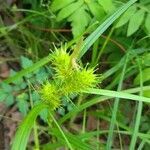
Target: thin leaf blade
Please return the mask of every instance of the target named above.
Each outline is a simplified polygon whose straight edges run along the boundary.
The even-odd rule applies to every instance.
[[[27,116],[23,121],[19,127],[17,131],[14,139],[12,145],[11,150],[25,150],[26,148],[27,142],[32,128],[37,117],[39,113],[40,112],[44,109],[47,108],[47,105],[40,103],[40,104],[35,106],[30,112]]]
[[[121,7],[112,15],[97,28],[90,36],[88,36],[84,42],[84,43],[80,51],[79,58],[80,59],[93,44],[99,37],[101,34],[102,36],[102,32],[103,34],[105,30],[106,31],[110,25],[124,13],[129,7],[137,1],[138,0],[130,0],[129,2],[125,4]]]

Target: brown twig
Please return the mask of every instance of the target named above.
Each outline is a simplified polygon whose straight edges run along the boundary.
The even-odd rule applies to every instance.
[[[27,24],[26,26],[30,28],[35,29],[46,32],[64,32],[67,33],[72,31],[69,29],[51,29],[43,28],[31,25]],[[126,52],[126,49],[122,46],[124,45],[122,45],[118,42],[115,40],[111,38],[109,40],[118,47],[124,52]],[[107,38],[107,36],[103,35],[100,36],[105,39]]]
[[[126,49],[119,43],[117,41],[110,38],[109,40],[117,46],[124,52],[126,52]],[[101,36],[101,37],[106,39],[107,37],[108,36],[102,35]]]
[[[69,29],[51,29],[43,28],[31,25],[27,24],[26,26],[30,28],[35,29],[46,32],[71,32],[71,30]]]

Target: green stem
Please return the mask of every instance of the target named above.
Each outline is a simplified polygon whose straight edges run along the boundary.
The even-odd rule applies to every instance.
[[[34,124],[34,136],[35,146],[35,150],[40,150],[39,142],[38,135],[36,121]]]
[[[137,111],[136,119],[134,131],[133,130],[133,135],[131,141],[130,147],[129,150],[131,150],[135,149],[135,147],[138,135],[138,131],[139,129],[140,123],[142,112],[143,106],[143,102],[140,101],[138,104]],[[143,94],[143,78],[141,65],[139,61],[139,59],[136,60],[138,60],[138,64],[140,75],[140,89],[141,87],[140,94],[138,95],[142,96]]]
[[[97,58],[96,63],[98,63],[98,62],[101,57],[101,56],[105,49],[109,41],[112,34],[114,30],[114,27],[112,27],[103,45],[102,44],[102,48],[101,48]]]
[[[107,142],[106,149],[109,150],[110,150],[113,143],[113,132],[115,125],[117,113],[119,105],[120,99],[118,98],[116,98],[114,104],[112,112],[112,116],[110,124],[109,132]],[[122,86],[123,82],[123,81],[125,74],[126,69],[128,60],[128,56],[127,54],[125,64],[122,71],[121,75],[120,80],[117,91],[121,91]]]
[[[90,65],[92,66],[90,67],[94,67],[96,65],[97,61],[94,60],[97,60],[98,49],[99,43],[99,39],[97,39],[93,46],[92,55],[92,60]]]
[[[40,150],[39,142],[38,135],[38,134],[36,122],[35,120],[33,128],[34,136],[35,146],[35,150]],[[31,94],[31,84],[29,80],[27,80],[29,89],[29,93],[30,99],[31,108],[33,108],[34,105],[33,102]]]
[[[82,132],[83,133],[85,133],[86,121],[86,115],[87,117],[86,113],[86,109],[84,110],[83,119]]]
[[[77,109],[79,105],[80,107],[80,103],[81,104],[83,100],[83,96],[81,94],[78,99],[77,106],[76,107]],[[74,121],[76,117],[76,115],[74,115],[74,117],[73,115],[70,121],[69,124],[71,126]]]
[[[66,142],[66,144],[67,144],[69,149],[72,150],[73,150],[72,146],[66,136],[61,128],[54,117],[49,110],[49,114],[52,119],[56,125],[62,135]]]
[[[97,123],[97,131],[98,131],[96,136],[97,142],[97,150],[101,149],[100,148],[100,139],[99,141],[100,137],[99,135],[100,129],[100,122],[98,118]]]

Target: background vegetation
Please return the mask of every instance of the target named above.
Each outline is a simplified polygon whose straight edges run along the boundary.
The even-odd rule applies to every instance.
[[[59,149],[84,150],[90,150],[94,149],[101,150],[109,149],[149,150],[150,146],[150,73],[150,1],[146,0],[85,0],[27,0],[17,1],[10,0],[0,2],[0,103],[6,106],[5,111],[1,113],[0,118],[0,130],[4,129],[0,141],[0,147],[6,147],[5,137],[7,128],[12,131],[9,141],[8,149],[17,150],[31,149],[40,150]],[[15,107],[15,114],[19,112],[20,118],[13,118],[14,109]],[[6,119],[11,121],[6,126]],[[15,127],[11,129],[12,121]]]

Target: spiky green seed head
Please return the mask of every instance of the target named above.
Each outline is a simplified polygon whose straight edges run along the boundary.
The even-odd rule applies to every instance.
[[[56,76],[59,78],[63,78],[67,76],[65,75],[69,73],[68,71],[70,62],[70,57],[69,53],[67,53],[65,49],[61,48],[62,49],[56,49],[55,52],[53,52],[51,56],[52,56],[52,63],[53,67],[56,72]]]
[[[80,70],[74,70],[74,71],[70,77],[68,77],[63,87],[64,91],[64,93],[70,94],[71,93],[79,93],[84,91],[88,89],[89,88],[95,87],[96,86],[98,82],[98,78],[96,74],[94,74],[94,69],[92,68],[93,69],[88,69],[84,68]]]
[[[48,104],[52,110],[56,110],[55,109],[60,107],[61,103],[60,96],[57,94],[59,93],[55,85],[53,84],[51,84],[48,82],[42,86],[39,92],[40,92],[41,96],[41,100],[42,99],[44,103]]]
[[[47,104],[50,105],[53,110],[54,110],[59,107],[60,107],[61,102],[60,100],[63,95],[68,96],[71,94],[80,93],[96,86],[99,81],[99,77],[94,73],[94,68],[86,68],[88,67],[83,68],[76,62],[76,58],[72,57],[65,49],[61,48],[62,49],[56,49],[51,55],[51,60],[52,66],[55,71],[54,78],[53,76],[54,81],[51,85],[48,81],[45,85],[43,85],[40,91],[42,100]]]
[[[98,79],[96,74],[94,74],[94,69],[93,68],[89,69],[83,68],[83,69],[76,72],[75,71],[75,76],[77,81],[81,88],[81,89],[85,90],[89,88],[95,87],[98,82],[98,80],[96,79]]]

